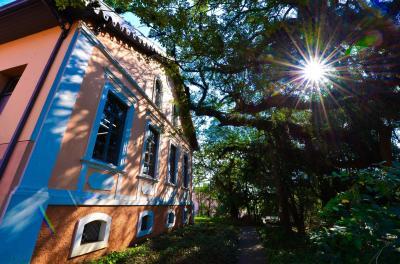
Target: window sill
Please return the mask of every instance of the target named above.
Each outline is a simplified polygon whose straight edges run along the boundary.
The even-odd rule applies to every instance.
[[[166,224],[166,228],[168,228],[169,229],[174,227],[175,225],[175,221],[172,223],[168,223]]]
[[[116,173],[127,174],[127,172],[116,166],[112,164],[108,164],[98,160],[92,159],[81,159],[81,162],[89,165],[95,168],[107,171],[112,173]]]
[[[156,183],[160,181],[156,178],[153,178],[147,175],[141,174],[142,175],[138,175],[137,178],[150,181]]]
[[[70,258],[76,257],[82,255],[108,247],[108,243],[103,241],[98,241],[100,242],[95,242],[82,245],[79,246],[74,248],[70,255]]]

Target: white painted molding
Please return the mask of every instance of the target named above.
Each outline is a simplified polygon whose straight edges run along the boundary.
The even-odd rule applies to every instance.
[[[108,242],[110,231],[112,218],[108,215],[104,213],[92,213],[80,219],[77,223],[77,227],[76,227],[70,255],[71,258],[92,252],[101,249],[108,247]],[[89,243],[81,245],[82,235],[83,234],[84,226],[93,221],[102,221],[102,225],[101,225],[99,237],[101,241]]]

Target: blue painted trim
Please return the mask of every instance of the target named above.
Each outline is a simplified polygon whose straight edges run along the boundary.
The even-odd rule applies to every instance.
[[[49,92],[38,119],[31,136],[31,140],[35,140],[37,138],[40,131],[43,125],[45,117],[47,116],[49,110],[52,103],[54,99],[54,95],[57,90],[59,84],[70,58],[73,51],[79,35],[79,30],[76,30],[72,38],[69,46],[67,50],[64,58],[60,66],[60,68],[57,74],[53,84]]]
[[[88,183],[91,188],[97,190],[111,191],[115,184],[114,176],[112,175],[95,172],[88,177]]]
[[[46,209],[50,199],[47,189],[48,183],[60,149],[62,140],[78,94],[93,47],[85,36],[77,32],[73,37],[72,41],[47,98],[43,109],[31,137],[36,139],[29,161],[21,177],[21,182],[17,189],[12,195],[0,227],[0,236],[3,240],[0,253],[2,263],[29,263],[33,252],[43,219],[43,213]],[[17,248],[18,254],[15,254]]]

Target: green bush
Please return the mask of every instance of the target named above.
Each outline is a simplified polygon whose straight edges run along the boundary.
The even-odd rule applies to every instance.
[[[400,169],[398,165],[391,168],[374,168],[357,171],[357,173],[342,173],[334,176],[350,185],[349,189],[333,198],[320,212],[322,222],[320,228],[311,234],[311,239],[316,245],[321,256],[328,263],[398,263],[400,256],[398,252],[400,245]]]

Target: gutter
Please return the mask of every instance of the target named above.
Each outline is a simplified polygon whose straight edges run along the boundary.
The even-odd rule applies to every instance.
[[[41,75],[35,87],[32,95],[30,98],[21,118],[18,123],[17,127],[7,147],[2,159],[0,161],[0,179],[2,178],[18,142],[18,138],[19,138],[23,130],[33,108],[39,95],[45,81],[59,51],[63,42],[66,38],[70,30],[70,24],[65,23],[58,15],[57,12],[44,1],[43,1],[45,5],[49,7],[54,16],[56,17],[60,24],[62,31],[56,43]],[[17,4],[25,5],[27,1],[24,1],[18,2],[19,1],[9,4],[3,9],[9,10],[16,7],[21,7]]]

